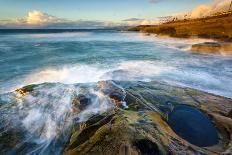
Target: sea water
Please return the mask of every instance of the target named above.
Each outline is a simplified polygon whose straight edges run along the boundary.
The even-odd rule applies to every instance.
[[[35,83],[37,84],[45,82],[58,82],[66,84],[95,82],[104,80],[139,81],[149,81],[156,80],[193,88],[218,95],[224,96],[232,98],[232,57],[220,55],[198,54],[190,52],[191,45],[197,43],[208,41],[203,39],[183,39],[161,38],[153,36],[147,36],[141,33],[127,32],[112,30],[26,30],[0,30],[0,93],[8,92],[29,84]]]

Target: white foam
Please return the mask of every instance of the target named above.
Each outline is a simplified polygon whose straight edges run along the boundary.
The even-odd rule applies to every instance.
[[[102,69],[92,66],[83,65],[77,64],[77,65],[69,67],[55,68],[50,68],[39,71],[30,75],[24,80],[26,84],[33,83],[53,82],[58,82],[68,84],[79,83],[83,83],[96,82],[100,80],[102,80],[101,77],[107,71],[106,69]]]
[[[102,113],[114,107],[114,105],[111,101],[110,98],[99,90],[94,90],[95,86],[91,85],[87,85],[83,88],[78,86],[70,85],[58,84],[46,84],[40,85],[36,87],[33,94],[27,94],[26,96],[22,96],[16,100],[11,95],[5,96],[4,95],[4,99],[10,103],[15,102],[17,103],[12,106],[8,106],[0,108],[0,112],[4,112],[4,122],[12,123],[11,127],[16,129],[24,136],[19,140],[21,141],[17,144],[19,148],[22,142],[25,142],[37,144],[37,145],[31,148],[27,148],[27,151],[31,151],[35,153],[40,153],[44,151],[50,151],[58,153],[63,150],[54,150],[54,148],[60,147],[62,148],[67,141],[71,133],[72,126],[75,120],[78,120],[78,122],[82,122],[87,120],[91,115]],[[73,106],[72,102],[74,96],[82,95],[84,91],[88,97],[89,94],[90,100],[89,105],[85,109],[80,112],[73,110]],[[7,127],[5,132],[9,132]],[[15,93],[9,93],[14,96]],[[77,117],[79,119],[73,119]]]
[[[106,111],[113,108],[114,107],[113,102],[112,104],[108,96],[104,95],[102,92],[98,91],[93,91],[91,92],[97,96],[98,97],[93,100],[92,101],[91,105],[86,108],[88,109],[86,109],[80,113],[78,114],[78,118],[79,118],[78,122],[83,122],[87,120],[90,116],[94,114],[98,114]]]
[[[190,51],[192,46],[192,45],[206,42],[217,42],[214,40],[210,39],[194,38],[187,38],[189,39],[181,38],[174,38],[162,36],[156,36],[155,38],[154,36],[155,43],[159,46],[161,46],[167,48],[167,47],[173,49],[183,51]]]
[[[25,85],[33,83],[37,84],[47,82],[58,82],[66,84],[83,83],[88,83],[101,81],[106,80],[135,80],[140,79],[140,80],[165,73],[175,69],[175,68],[160,62],[148,61],[121,61],[123,62],[116,63],[110,68],[97,65],[92,65],[86,66],[88,65],[77,64],[73,66],[66,67],[60,68],[54,69],[56,68],[50,68],[39,71],[30,75],[23,80]]]
[[[21,103],[12,109],[14,112],[15,117],[20,116],[24,116],[21,119],[22,123],[27,131],[33,135],[39,137],[38,142],[45,142],[43,141],[49,142],[56,137],[60,136],[64,131],[68,129],[71,124],[71,120],[69,115],[66,114],[71,113],[71,101],[74,90],[74,87],[70,86],[65,86],[58,84],[54,86],[46,88],[40,88],[37,91],[37,96],[27,95],[19,100],[16,101]],[[8,116],[9,118],[14,116]]]

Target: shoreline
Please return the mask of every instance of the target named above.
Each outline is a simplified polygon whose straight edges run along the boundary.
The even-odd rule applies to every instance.
[[[228,13],[223,15],[204,17],[206,18],[190,19],[180,20],[163,23],[159,25],[141,25],[134,27],[130,28],[129,31],[137,31],[147,33],[151,33],[159,35],[166,35],[171,37],[180,38],[189,38],[196,37],[206,39],[212,39],[220,41],[231,42],[232,40],[232,31],[231,27],[232,19],[232,13],[230,12]]]
[[[211,39],[215,41],[198,44],[192,46],[191,51],[195,52],[227,54],[232,54],[232,31],[231,27],[232,19],[232,12],[227,12],[229,13],[225,14],[196,19],[181,20],[168,22],[158,25],[140,25],[129,29],[129,31],[141,32],[146,34],[148,35],[152,34],[156,34],[158,36],[167,36],[173,38],[191,39],[194,38],[207,39]]]

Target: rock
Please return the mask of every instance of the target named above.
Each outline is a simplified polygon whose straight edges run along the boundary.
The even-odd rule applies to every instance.
[[[228,153],[231,149],[231,118],[228,117],[232,109],[232,100],[223,97],[217,96],[188,88],[183,88],[169,85],[165,83],[153,82],[148,83],[142,82],[120,82],[114,81],[114,84],[119,86],[125,90],[126,94],[124,101],[128,104],[129,109],[115,108],[118,110],[113,110],[113,116],[110,121],[98,126],[98,129],[93,129],[91,125],[95,121],[89,121],[86,129],[94,133],[90,135],[81,131],[79,134],[88,137],[81,144],[74,147],[67,147],[64,154],[101,154],[102,152],[106,154],[161,154],[213,154]],[[104,83],[107,94],[114,92],[106,89],[107,84],[113,88],[109,81],[104,82]],[[117,100],[121,100],[117,93],[113,95]],[[79,141],[79,137],[72,139],[72,142]],[[102,117],[96,116],[97,121]],[[67,146],[71,146],[70,142]],[[90,119],[93,120],[94,116]],[[113,90],[118,90],[114,88]]]
[[[104,93],[104,95],[110,96],[109,97],[116,106],[121,108],[125,107],[123,105],[123,102],[125,98],[126,94],[124,90],[115,83],[113,82],[105,82],[103,81],[98,83],[98,89]]]
[[[119,155],[138,155],[138,153],[137,152],[133,152],[133,151],[130,146],[131,145],[126,144],[128,145],[125,144],[122,144],[120,147]]]
[[[31,85],[29,85],[22,88],[16,90],[16,91],[19,95],[24,96],[28,93],[33,92],[33,90],[38,86],[34,84]]]
[[[222,97],[200,91],[193,89],[174,86],[164,83],[154,81],[152,82],[131,82],[109,81],[105,81],[94,84],[91,84],[91,91],[87,87],[83,86],[79,95],[74,91],[70,94],[72,106],[77,110],[66,114],[71,117],[65,120],[72,123],[66,131],[58,139],[53,139],[51,145],[49,145],[50,152],[59,154],[61,150],[63,155],[88,154],[125,155],[154,154],[166,155],[173,154],[230,154],[232,150],[232,121],[231,117],[232,105],[232,99]],[[25,134],[22,132],[18,133],[18,131],[13,125],[11,130],[6,130],[8,127],[8,114],[1,118],[0,129],[2,135],[0,135],[0,154],[5,154],[15,149],[14,154],[25,154],[34,149],[42,146],[33,142],[33,147],[27,144],[23,145],[19,145],[23,137],[30,133]],[[93,88],[105,98],[108,104],[112,104],[109,109],[88,115],[86,119],[75,121],[76,111],[85,110],[91,102],[97,95],[93,94]],[[111,100],[121,103],[126,102],[128,109],[114,104]],[[31,92],[29,91],[24,95],[30,95],[35,92],[40,93],[39,89],[45,89],[41,86],[35,89]],[[3,114],[11,108],[10,103],[4,111],[5,106],[1,107],[0,112]],[[50,89],[57,84],[48,84]],[[46,95],[46,91],[42,91],[42,96]],[[63,88],[69,85],[59,85]],[[43,151],[48,151],[46,146]],[[46,106],[46,110],[51,107]],[[100,104],[106,104],[104,101]],[[58,146],[53,144],[59,143]],[[13,108],[16,105],[12,104]],[[17,149],[14,148],[17,144]]]
[[[203,43],[197,44],[192,45],[191,51],[195,52],[210,53],[226,54],[232,54],[232,43],[218,42],[207,42]]]
[[[84,110],[84,109],[91,104],[91,97],[93,97],[93,95],[86,96],[81,94],[79,95],[74,97],[73,102],[72,100],[73,111],[75,112],[79,112]]]
[[[192,38],[190,37],[196,38],[194,37],[213,39],[227,41],[231,41],[232,39],[232,33],[231,24],[232,20],[231,11],[222,14],[205,17],[196,19],[189,19],[179,20],[173,19],[173,21],[168,21],[161,24],[155,25],[141,25],[128,29],[131,31],[138,31],[146,33],[161,35],[166,35],[171,37],[184,38]]]
[[[228,117],[232,119],[232,110],[228,113]]]
[[[134,145],[139,149],[140,154],[147,155],[161,155],[158,147],[157,144],[156,144],[151,141],[147,139],[143,139],[136,141]]]

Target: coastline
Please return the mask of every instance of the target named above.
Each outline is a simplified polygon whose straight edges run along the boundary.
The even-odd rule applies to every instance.
[[[129,31],[133,31],[145,33],[149,35],[150,34],[155,34],[159,36],[166,36],[174,38],[193,38],[212,39],[216,41],[216,45],[215,42],[205,42],[207,43],[193,45],[191,51],[196,52],[215,53],[232,54],[232,31],[231,27],[232,19],[232,12],[228,12],[223,14],[206,17],[204,18],[183,20],[173,21],[168,22],[158,25],[140,25],[129,29]]]

